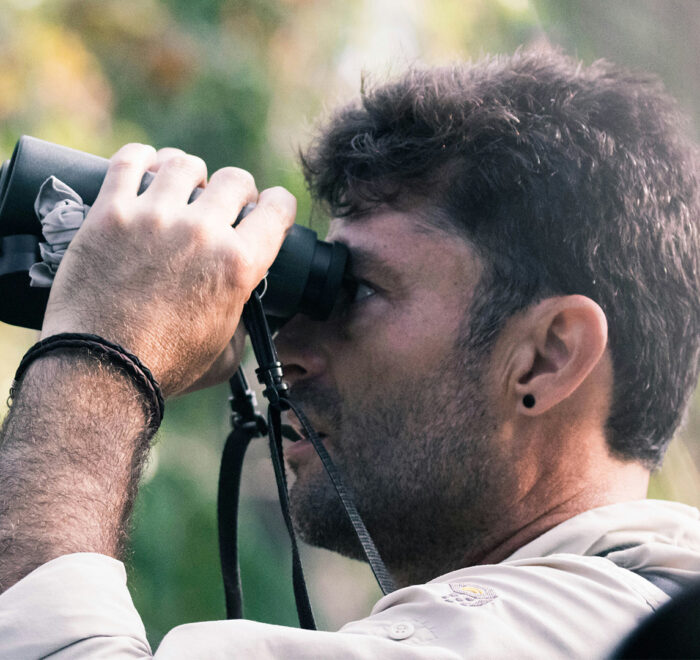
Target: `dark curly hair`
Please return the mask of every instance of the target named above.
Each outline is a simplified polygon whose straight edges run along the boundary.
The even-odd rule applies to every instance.
[[[540,48],[444,68],[412,70],[396,82],[363,89],[360,100],[338,111],[301,158],[311,194],[327,204],[333,215],[350,217],[384,205],[404,210],[420,202],[431,222],[467,237],[487,264],[471,312],[469,342],[488,350],[509,316],[548,295],[583,294],[598,302],[607,316],[614,373],[613,401],[606,431],[610,450],[619,457],[657,468],[697,382],[700,347],[700,266],[698,150],[683,131],[687,124],[655,76],[626,71],[602,60],[587,67],[558,51]]]

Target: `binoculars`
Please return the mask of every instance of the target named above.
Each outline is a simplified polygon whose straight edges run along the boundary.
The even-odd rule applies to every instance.
[[[34,202],[44,181],[53,175],[75,191],[86,205],[93,205],[106,174],[109,161],[103,158],[24,135],[16,144],[12,158],[0,165],[0,321],[19,326],[41,329],[50,289],[30,286],[29,270],[33,264],[41,261],[39,243],[43,241],[42,226],[34,211]],[[315,231],[295,223],[287,236],[275,261],[269,270],[262,300],[266,318],[272,328],[277,328],[298,312],[320,320],[327,318],[343,285],[349,251],[343,244],[319,241]],[[145,173],[139,193],[146,189],[153,177],[152,173]]]

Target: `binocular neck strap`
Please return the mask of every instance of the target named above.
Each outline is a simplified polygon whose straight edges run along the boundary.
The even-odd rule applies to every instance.
[[[301,628],[315,630],[316,626],[303,572],[299,551],[290,511],[289,497],[284,462],[281,432],[281,412],[280,407],[269,405],[268,413],[269,446],[276,479],[279,500],[282,513],[290,540],[292,555],[292,582],[298,617]]]
[[[222,455],[219,475],[217,501],[217,513],[219,552],[224,589],[227,619],[238,619],[243,617],[242,606],[242,594],[238,553],[238,516],[242,468],[245,454],[250,442],[257,434],[254,422],[237,425],[234,412],[233,428],[227,438]],[[238,371],[235,378],[243,373]],[[230,400],[234,401],[235,395]]]
[[[222,459],[219,483],[218,511],[219,519],[219,542],[228,618],[242,618],[242,604],[237,549],[237,518],[240,478],[244,454],[251,439],[269,433],[270,449],[282,512],[291,542],[294,592],[301,628],[316,629],[289,509],[289,500],[282,445],[281,411],[291,410],[299,420],[307,439],[311,442],[331,480],[359,540],[366,558],[383,593],[388,594],[396,588],[355,505],[352,495],[318,435],[301,409],[288,395],[288,387],[283,380],[282,366],[278,359],[258,293],[254,292],[244,309],[243,320],[247,328],[259,367],[256,371],[259,381],[266,387],[263,393],[269,402],[267,425],[255,407],[255,398],[241,370],[231,379],[233,417],[233,430],[227,440]]]
[[[286,402],[301,424],[307,439],[312,443],[340,499],[346,514],[351,523],[372,571],[384,595],[396,590],[393,581],[355,505],[353,496],[344,482],[339,470],[335,465],[314,428],[310,424],[303,411],[293,400],[287,398]]]

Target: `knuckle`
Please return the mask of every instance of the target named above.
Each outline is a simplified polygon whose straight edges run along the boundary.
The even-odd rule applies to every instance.
[[[126,170],[131,169],[135,164],[135,159],[131,157],[126,153],[122,154],[117,154],[113,156],[110,162],[110,169],[114,172],[122,172]]]
[[[296,197],[286,189],[282,187],[275,187],[267,190],[265,200],[263,207],[267,209],[269,214],[279,220],[286,225],[291,225],[295,219],[297,206]]]
[[[242,289],[252,289],[258,282],[253,282],[255,269],[255,265],[252,256],[244,247],[242,243],[236,239],[235,234],[233,240],[225,245],[219,245],[221,261],[225,264],[225,273],[230,285]]]
[[[121,148],[110,158],[110,166],[115,169],[124,169],[132,166],[143,158],[141,157],[155,152],[154,148],[148,145],[137,143],[128,143]]]
[[[154,231],[162,229],[169,223],[171,214],[165,206],[161,205],[154,205],[145,212],[140,215],[139,220],[141,226],[146,227]]]
[[[186,155],[184,151],[180,149],[172,147],[166,147],[158,150],[157,153],[158,159],[164,162],[177,156],[182,156]]]
[[[234,262],[239,277],[245,280],[250,279],[251,274],[254,270],[255,264],[250,254],[246,251],[239,251],[235,256]]]
[[[151,232],[158,232],[170,224],[173,217],[173,209],[168,205],[167,201],[155,200],[149,200],[148,204],[139,204],[134,210],[132,217],[134,222],[140,229],[144,229]]]
[[[268,204],[264,208],[268,216],[279,221],[285,225],[291,224],[295,215],[290,205],[283,200],[273,200]]]
[[[208,223],[190,219],[183,223],[182,230],[188,241],[200,246],[210,246],[213,248],[217,246],[217,242],[214,236],[214,233]]]
[[[256,191],[256,186],[254,178],[251,173],[243,169],[234,167],[226,167],[217,171],[216,174],[222,181],[231,185],[235,185],[251,191]]]
[[[243,291],[248,295],[257,285],[258,281],[253,275],[254,271],[254,265],[246,254],[238,254],[231,261],[229,265],[228,272],[231,286],[235,287]]]
[[[173,154],[175,155],[168,159],[167,164],[173,169],[178,169],[187,170],[193,168],[193,164],[192,162],[193,158],[184,153]]]
[[[102,203],[92,207],[86,220],[99,225],[102,230],[115,229],[123,229],[129,224],[131,217],[129,205],[123,200],[119,198],[112,198]]]
[[[164,164],[163,167],[175,172],[181,172],[188,175],[192,174],[204,177],[206,176],[206,165],[202,159],[196,156],[190,155],[181,152],[173,154]]]
[[[126,205],[120,199],[112,199],[109,204],[107,210],[107,216],[111,222],[119,226],[127,224],[129,217],[129,213]]]
[[[285,188],[281,186],[274,186],[269,189],[270,193],[281,200],[282,200],[288,204],[292,203],[296,205],[296,198],[290,191]]]

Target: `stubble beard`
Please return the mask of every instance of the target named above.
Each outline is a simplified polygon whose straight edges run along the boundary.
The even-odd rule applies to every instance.
[[[356,505],[387,566],[400,584],[423,582],[464,566],[467,559],[487,547],[508,483],[507,464],[493,443],[497,423],[489,408],[482,377],[482,360],[466,359],[443,365],[419,381],[412,379],[344,395],[312,384],[299,384],[294,396],[331,422],[330,452],[355,497]],[[317,457],[301,468],[290,494],[291,510],[297,531],[306,542],[360,560],[364,555],[335,491]]]

